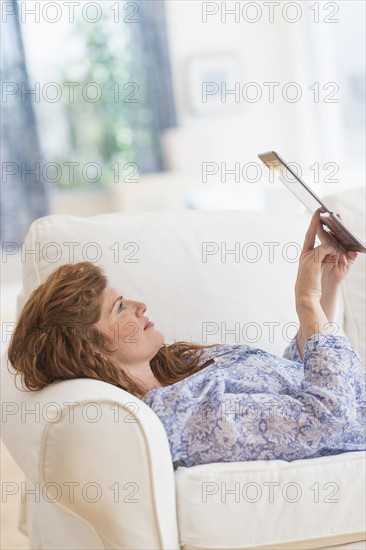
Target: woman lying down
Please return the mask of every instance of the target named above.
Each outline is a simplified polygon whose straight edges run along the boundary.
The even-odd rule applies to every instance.
[[[80,378],[94,378],[116,385],[144,401],[159,417],[168,435],[174,468],[207,463],[282,459],[288,461],[366,449],[365,434],[365,376],[360,357],[347,337],[335,334],[330,326],[340,285],[358,253],[341,251],[338,245],[330,241],[319,223],[319,212],[315,212],[306,235],[300,259],[295,289],[296,308],[300,323],[298,334],[286,349],[283,358],[247,345],[202,345],[179,341],[170,345],[164,344],[164,336],[145,315],[146,304],[122,297],[117,289],[111,287],[100,268],[88,262],[64,265],[51,274],[33,293],[24,307],[11,340],[8,354],[12,364],[22,376],[25,386],[31,390],[38,390],[57,380]],[[315,248],[316,233],[322,243]],[[117,325],[119,337],[114,341]]]

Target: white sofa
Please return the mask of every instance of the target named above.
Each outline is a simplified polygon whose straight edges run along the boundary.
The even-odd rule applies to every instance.
[[[15,388],[11,365],[6,369],[6,353],[2,360],[3,440],[27,478],[19,527],[28,534],[32,549],[124,549],[205,550],[343,548],[365,548],[365,452],[356,452],[306,460],[217,463],[173,470],[167,437],[159,418],[142,401],[107,383],[86,379],[57,382],[36,393]],[[18,313],[31,291],[56,267],[70,261],[90,260],[102,265],[111,282],[130,298],[143,300],[148,306],[147,314],[163,332],[168,343],[183,339],[207,343],[248,343],[282,356],[284,349],[296,330],[297,320],[294,304],[294,287],[298,255],[310,217],[237,211],[223,212],[203,212],[192,210],[170,210],[162,212],[136,212],[109,214],[88,218],[68,216],[48,216],[33,223],[23,244],[23,289],[18,299]],[[336,331],[347,334],[360,351],[365,342],[361,338],[364,312],[358,301],[364,300],[364,287],[353,289],[353,280],[364,281],[364,257],[360,257],[343,291],[343,296],[338,306]],[[346,208],[360,212],[360,190],[344,196],[353,197]],[[239,247],[239,256],[224,253]],[[344,208],[339,210],[346,221],[347,214]],[[332,197],[335,205],[343,197]]]

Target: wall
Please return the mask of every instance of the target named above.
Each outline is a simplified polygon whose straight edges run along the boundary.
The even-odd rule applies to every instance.
[[[286,159],[300,164],[307,182],[320,194],[328,194],[363,183],[359,167],[345,156],[346,143],[343,112],[345,96],[341,94],[344,76],[340,71],[333,45],[338,40],[338,49],[345,49],[350,35],[350,24],[362,26],[360,2],[348,2],[350,12],[346,18],[343,13],[333,15],[320,7],[319,22],[315,23],[316,14],[309,9],[309,3],[295,2],[291,4],[302,5],[302,16],[296,24],[287,22],[281,12],[283,2],[275,13],[274,23],[270,23],[267,2],[210,2],[175,0],[166,3],[171,58],[180,127],[167,132],[164,139],[169,169],[200,174],[204,161],[226,162],[229,169],[236,163],[260,162],[256,153],[267,150],[277,150]],[[217,113],[209,116],[194,116],[189,108],[186,63],[190,56],[209,52],[233,52],[240,64],[237,80],[242,84],[255,81],[262,86],[263,96],[256,104],[241,100],[234,112],[228,113],[225,104],[221,105]],[[226,22],[222,22],[224,11],[208,18],[204,24],[202,15],[205,4],[211,4],[213,9],[225,4],[227,10],[239,3],[241,11],[245,4],[255,4],[262,8],[262,16],[257,23],[249,23],[241,16],[238,24],[233,15],[226,15]],[[283,99],[281,93],[283,85],[294,81],[301,86],[302,96],[298,102],[292,103]],[[323,101],[333,88],[321,89],[328,82],[338,83],[341,90],[335,96],[338,101],[330,104]],[[275,88],[275,98],[272,103],[268,101],[268,87],[263,86],[263,82],[279,82],[280,86]],[[308,88],[315,82],[319,83],[320,101],[314,102],[315,91]],[[319,163],[319,185],[316,180],[314,163]],[[336,175],[332,177],[332,166],[323,167],[326,162],[335,164]],[[254,10],[247,12],[247,19],[255,19]],[[324,20],[336,20],[338,16],[338,24],[327,24]],[[293,19],[296,12],[287,11],[288,18]],[[268,181],[267,172],[263,171],[262,181]],[[356,159],[356,163],[362,166],[362,159]]]

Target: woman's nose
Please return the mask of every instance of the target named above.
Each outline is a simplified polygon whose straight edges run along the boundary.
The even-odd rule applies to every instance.
[[[142,302],[136,302],[136,309],[138,313],[142,315],[146,312],[147,308],[146,304]]]

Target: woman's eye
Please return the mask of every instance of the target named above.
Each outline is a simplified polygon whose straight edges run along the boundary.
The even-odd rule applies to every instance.
[[[123,303],[121,300],[118,307],[118,310],[116,311],[120,312],[124,309],[123,304]]]

